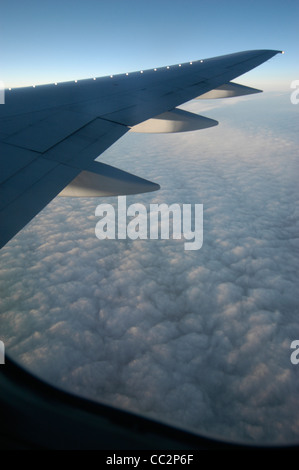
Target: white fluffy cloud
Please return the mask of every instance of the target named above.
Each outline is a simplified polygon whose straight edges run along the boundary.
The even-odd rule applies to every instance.
[[[298,370],[290,361],[290,343],[299,338],[297,278],[298,274],[298,205],[297,200],[298,150],[298,117],[287,96],[276,96],[229,102],[230,106],[212,107],[207,102],[205,114],[222,122],[217,128],[177,135],[127,135],[104,154],[102,160],[159,183],[162,189],[156,193],[127,197],[128,204],[134,202],[199,203],[204,205],[204,243],[200,251],[184,252],[183,241],[170,240],[144,241],[98,240],[95,236],[95,208],[101,199],[56,199],[1,251],[1,338],[5,341],[8,354],[41,377],[60,387],[84,396],[176,424],[199,433],[250,442],[299,442]],[[199,111],[203,103],[191,103],[188,107]],[[105,201],[116,204],[113,197]]]

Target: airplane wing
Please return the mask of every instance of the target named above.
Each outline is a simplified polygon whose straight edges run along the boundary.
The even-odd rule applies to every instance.
[[[132,194],[160,189],[158,185],[110,166],[93,161],[102,153],[128,131],[135,132],[178,132],[216,126],[217,121],[178,109],[176,107],[194,98],[224,97],[241,95],[260,91],[232,83],[232,80],[268,60],[280,51],[264,50],[254,50],[154,69],[106,77],[5,90],[5,104],[0,107],[0,212],[1,224],[0,247],[4,245],[58,194],[75,196]]]

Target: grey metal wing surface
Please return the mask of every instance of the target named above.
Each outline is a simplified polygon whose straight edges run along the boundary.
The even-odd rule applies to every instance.
[[[105,77],[5,90],[5,104],[0,107],[0,222],[1,226],[0,247],[4,245],[57,195],[82,196],[98,196],[140,193],[159,189],[159,185],[94,160],[128,131],[134,132],[178,132],[216,126],[216,121],[175,108],[194,98],[234,96],[260,91],[232,83],[232,80],[268,60],[280,51],[266,50],[256,50],[243,52],[171,66]]]

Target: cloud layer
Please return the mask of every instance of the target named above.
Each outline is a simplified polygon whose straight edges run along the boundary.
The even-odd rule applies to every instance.
[[[271,95],[230,102],[222,108],[215,104],[191,103],[187,109],[200,111],[222,123],[217,128],[177,135],[127,135],[107,151],[101,160],[159,183],[162,189],[155,193],[128,197],[127,202],[204,204],[204,243],[199,251],[184,251],[183,240],[101,240],[95,237],[95,209],[100,199],[56,199],[1,251],[1,339],[5,341],[7,352],[22,365],[55,385],[83,396],[175,424],[202,434],[249,442],[299,442],[298,369],[290,361],[292,340],[299,339],[298,314],[298,205],[297,201],[298,171],[298,114],[286,96]],[[115,198],[107,198],[105,202],[116,204]]]

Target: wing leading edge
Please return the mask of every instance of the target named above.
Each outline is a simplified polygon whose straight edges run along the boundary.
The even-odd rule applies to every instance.
[[[195,98],[232,96],[260,91],[232,83],[234,79],[268,60],[281,51],[259,50],[238,53],[150,70],[86,80],[6,90],[5,105],[0,107],[0,210],[1,224],[0,247],[5,244],[57,195],[105,195],[132,194],[160,189],[158,185],[94,161],[103,152],[128,131],[161,132],[178,132],[216,126],[216,121],[179,110],[175,107]]]

